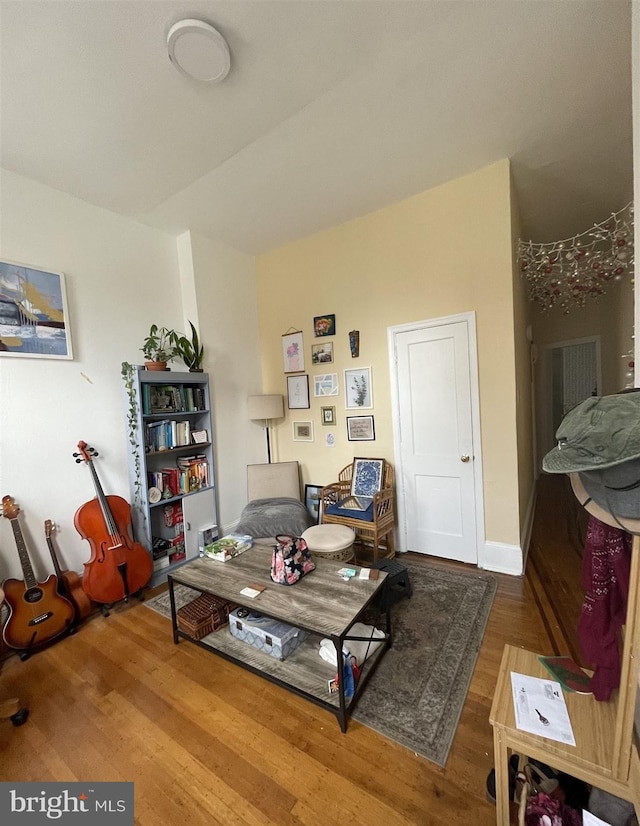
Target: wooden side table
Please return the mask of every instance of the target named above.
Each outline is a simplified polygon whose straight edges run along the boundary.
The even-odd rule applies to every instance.
[[[619,705],[615,700],[607,702],[596,701],[592,695],[583,695],[565,691],[564,695],[576,742],[576,747],[516,729],[510,673],[514,672],[550,680],[549,673],[540,662],[537,654],[508,644],[504,650],[498,680],[490,714],[490,722],[493,727],[496,786],[496,821],[499,826],[509,826],[509,792],[508,761],[511,752],[524,754],[619,797],[633,802],[640,818],[640,799],[637,795],[637,787],[629,775],[629,761],[621,761],[618,751]]]

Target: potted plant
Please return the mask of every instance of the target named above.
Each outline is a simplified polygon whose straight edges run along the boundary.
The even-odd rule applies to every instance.
[[[145,367],[149,370],[166,370],[167,363],[179,354],[179,341],[180,337],[178,333],[165,327],[160,327],[153,323],[150,328],[149,333],[144,340],[141,350],[145,357]]]
[[[191,340],[184,336],[179,337],[178,344],[178,354],[188,368],[190,372],[203,372],[202,366],[204,351],[203,345],[200,343],[197,331],[191,321],[189,321],[191,332]]]

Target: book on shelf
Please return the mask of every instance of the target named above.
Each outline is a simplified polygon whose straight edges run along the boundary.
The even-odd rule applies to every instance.
[[[253,538],[247,535],[233,534],[229,534],[204,546],[204,555],[213,560],[225,562],[251,548],[253,544]]]
[[[539,656],[539,660],[544,666],[555,678],[563,688],[569,691],[584,694],[591,694],[591,677],[581,668],[577,664],[570,656]]]

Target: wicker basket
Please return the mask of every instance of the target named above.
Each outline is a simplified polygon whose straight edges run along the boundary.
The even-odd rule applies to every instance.
[[[208,594],[201,594],[200,596],[185,605],[177,611],[177,622],[178,628],[197,640],[218,629],[228,623],[229,613],[236,605]]]

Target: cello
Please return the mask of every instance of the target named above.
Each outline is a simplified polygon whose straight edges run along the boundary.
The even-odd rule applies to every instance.
[[[93,461],[98,453],[81,440],[78,444],[78,453],[73,453],[77,463],[84,462],[90,469],[96,497],[79,507],[74,516],[74,524],[82,538],[89,541],[91,548],[91,559],[84,565],[83,588],[91,600],[102,604],[112,604],[138,593],[149,583],[153,572],[153,565],[150,553],[139,543],[132,539],[131,508],[126,500],[118,496],[104,494]]]

